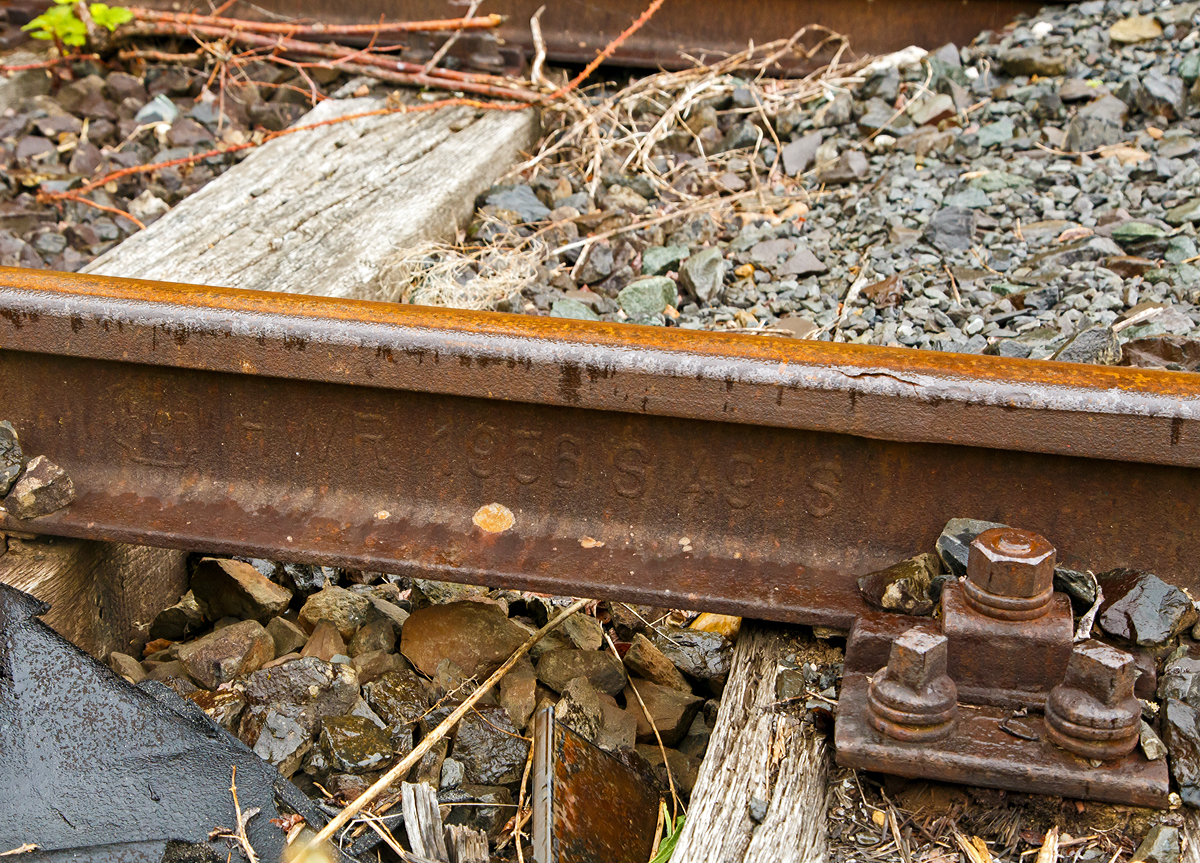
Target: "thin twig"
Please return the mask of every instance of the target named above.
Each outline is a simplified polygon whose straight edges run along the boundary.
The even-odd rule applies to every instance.
[[[236,837],[249,863],[258,863],[258,857],[247,836],[245,825],[237,795],[236,780],[236,765],[233,765],[230,788],[235,810],[236,826]]]
[[[682,805],[677,793],[666,749],[653,717],[644,702],[633,680],[629,678],[628,683],[636,698],[653,732],[661,752],[673,803],[672,816],[677,819]],[[607,631],[604,636],[615,658],[624,665],[621,657]]]
[[[114,207],[103,205],[86,198],[80,195],[68,192],[63,192],[58,194],[57,200],[73,201],[93,208],[102,211],[114,214],[135,224],[139,230],[144,230],[147,226],[138,219],[127,212]]]
[[[5,852],[0,852],[0,857],[11,856],[28,853],[39,850],[39,846],[32,843],[25,843],[19,847]]]
[[[458,40],[463,32],[462,28],[457,28],[451,35],[439,48],[425,65],[423,70],[424,74],[429,74],[433,69],[437,67],[442,58],[447,54],[450,49]],[[464,18],[469,20],[473,18],[482,0],[471,0],[470,6]]]
[[[353,25],[271,23],[238,19],[223,18],[213,15],[167,12],[135,7],[131,9],[137,20],[194,25],[223,27],[268,34],[280,34],[293,37],[312,36],[326,37],[333,36],[366,36],[389,33],[403,33],[492,29],[504,22],[504,15],[494,14],[475,18],[470,14],[462,18]]]
[[[576,601],[526,640],[494,673],[435,728],[425,736],[404,759],[394,766],[328,823],[300,852],[298,860],[329,840],[365,807],[396,781],[403,776],[472,709],[475,704],[494,687],[523,656],[546,635],[556,628],[572,614],[586,606],[590,600],[584,599]]]
[[[530,19],[530,26],[532,37],[535,47],[535,53],[530,72],[530,80],[536,86],[541,86],[545,81],[542,71],[547,52],[540,24],[540,18],[546,7],[542,4]]]

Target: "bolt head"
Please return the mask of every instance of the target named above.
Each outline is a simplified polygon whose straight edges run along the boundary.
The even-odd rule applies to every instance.
[[[1097,641],[1087,641],[1075,647],[1069,661],[1066,676],[1063,683],[1065,687],[1082,691],[1108,707],[1114,707],[1133,697],[1137,673],[1135,661],[1131,654]]]
[[[947,640],[945,636],[915,628],[907,631],[897,638],[892,644],[887,667],[887,678],[916,692],[923,692],[927,686],[945,675],[947,667]]]
[[[976,586],[990,594],[1007,597],[1032,598],[1051,590],[1057,550],[1043,537],[1034,533],[1013,528],[993,528],[982,533],[971,543],[968,561],[968,579]]]

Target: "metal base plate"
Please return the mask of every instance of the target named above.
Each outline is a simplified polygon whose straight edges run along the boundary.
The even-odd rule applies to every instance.
[[[1025,740],[999,727],[1013,716],[1010,709],[960,704],[957,725],[949,737],[936,742],[906,743],[889,738],[872,728],[868,720],[868,675],[848,672],[843,681],[835,726],[836,761],[839,765],[915,778],[924,778],[1025,792],[1098,800],[1112,803],[1166,808],[1168,795],[1168,769],[1165,759],[1150,762],[1137,750],[1124,758],[1093,767],[1092,763],[1056,747],[1044,737],[1041,715],[1030,715],[1016,729],[1021,733],[1037,734],[1038,740]]]

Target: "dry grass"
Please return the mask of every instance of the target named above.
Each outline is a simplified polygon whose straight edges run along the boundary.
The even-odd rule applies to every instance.
[[[445,243],[429,242],[410,249],[398,251],[386,266],[372,300],[475,310],[494,309],[497,304],[518,294],[538,277],[538,255],[501,247],[483,247],[465,248]]]

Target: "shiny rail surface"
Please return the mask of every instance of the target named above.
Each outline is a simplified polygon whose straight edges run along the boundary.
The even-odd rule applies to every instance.
[[[1050,538],[1066,566],[1146,568],[1179,585],[1200,589],[1200,377],[1186,373],[1052,363],[458,311],[0,268],[0,416],[16,424],[29,453],[44,453],[71,473],[79,497],[69,508],[29,522],[0,514],[0,528],[389,571],[409,575],[846,627],[863,608],[853,578],[928,548],[951,516],[1015,523]],[[512,512],[512,526],[504,526],[477,514],[493,503]]]

